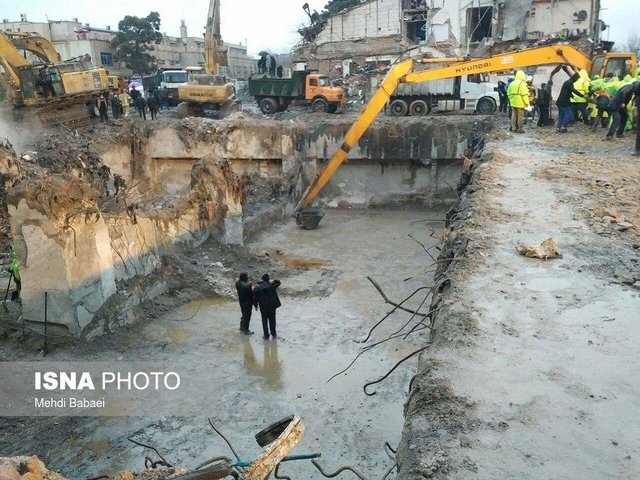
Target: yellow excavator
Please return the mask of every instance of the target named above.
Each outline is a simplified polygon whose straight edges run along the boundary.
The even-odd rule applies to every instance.
[[[80,62],[61,62],[60,56],[49,41],[37,34],[0,31],[0,65],[3,70],[0,74],[0,86],[5,92],[6,96],[15,108],[15,112],[29,114],[35,112],[44,125],[52,126],[57,124],[76,125],[86,123],[92,116],[86,105],[92,96],[108,90],[107,71],[101,68],[87,68]],[[51,85],[46,93],[42,87],[43,69]],[[33,63],[23,55],[23,51],[31,52],[39,61]]]
[[[391,69],[356,121],[347,132],[340,147],[323,170],[310,185],[297,205],[294,213],[297,223],[307,229],[315,229],[323,215],[322,210],[308,208],[338,168],[346,159],[350,151],[366,131],[393,94],[400,83],[416,83],[456,77],[462,75],[509,71],[515,69],[536,66],[555,65],[572,67],[575,71],[586,69],[592,77],[599,74],[603,78],[608,72],[622,79],[626,74],[634,72],[637,67],[637,56],[632,53],[602,53],[590,58],[572,46],[563,44],[552,45],[505,53],[485,58],[452,62],[442,59],[446,66],[418,71],[417,66],[421,64],[433,64],[436,59],[409,59],[396,63]]]
[[[228,65],[227,53],[224,49],[220,33],[220,0],[210,0],[206,24],[204,50],[205,62],[205,74],[189,74],[187,85],[179,85],[178,90],[178,100],[184,103],[178,104],[178,116],[202,115],[205,110],[217,110],[224,114],[235,102],[235,85],[224,76],[219,74],[220,66]]]

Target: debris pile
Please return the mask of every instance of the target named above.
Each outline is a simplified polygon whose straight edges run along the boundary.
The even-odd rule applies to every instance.
[[[547,260],[547,259],[561,257],[562,255],[554,239],[549,237],[540,244],[527,246],[521,246],[517,247],[518,253],[524,256],[532,258],[537,258]]]
[[[15,457],[0,457],[0,480],[66,480],[66,478],[55,472],[48,470],[43,462],[36,456],[19,456]]]

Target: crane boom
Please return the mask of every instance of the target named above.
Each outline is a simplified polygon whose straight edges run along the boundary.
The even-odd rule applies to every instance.
[[[419,60],[410,59],[397,63],[392,67],[376,92],[345,136],[342,144],[322,172],[318,175],[307,189],[296,207],[296,213],[308,206],[317,196],[338,168],[345,160],[349,152],[366,131],[395,91],[399,83],[417,83],[426,81],[456,77],[461,75],[498,72],[531,66],[550,65],[568,65],[576,69],[590,69],[591,59],[575,48],[569,45],[554,45],[501,54],[490,57],[460,62],[429,70],[414,71],[416,64],[423,63]],[[430,58],[426,63],[433,63]]]

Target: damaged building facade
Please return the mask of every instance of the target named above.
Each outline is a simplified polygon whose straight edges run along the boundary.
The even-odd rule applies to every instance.
[[[572,39],[588,37],[597,42],[604,24],[599,20],[600,0],[512,0],[508,1],[488,0],[467,1],[459,0],[369,0],[327,18],[311,15],[312,25],[299,31],[303,38],[296,50],[297,57],[306,59],[309,67],[325,71],[339,67],[344,75],[356,73],[360,69],[368,70],[389,65],[400,55],[413,49],[418,53],[429,53],[433,56],[471,55],[481,47],[489,48],[495,44],[508,45],[519,42],[543,42],[553,37]]]

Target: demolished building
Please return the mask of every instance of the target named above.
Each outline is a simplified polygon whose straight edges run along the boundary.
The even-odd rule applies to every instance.
[[[408,50],[418,49],[420,53],[430,52],[434,56],[470,55],[480,46],[490,46],[496,43],[503,45],[521,41],[533,43],[552,38],[588,38],[597,43],[604,25],[599,18],[600,0],[480,0],[471,2],[459,0],[368,0],[327,18],[316,16],[310,26],[300,30],[303,39],[296,49],[297,57],[305,59],[309,67],[323,71],[338,67],[344,75],[356,73],[360,69],[371,69],[387,66]]]

